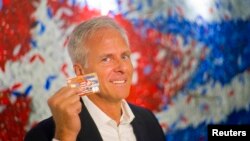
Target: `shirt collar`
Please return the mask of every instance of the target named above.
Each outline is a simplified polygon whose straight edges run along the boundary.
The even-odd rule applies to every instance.
[[[135,116],[134,115],[132,111],[127,102],[123,99],[122,102],[122,107],[121,105],[122,109],[122,115],[120,121],[120,123],[126,123],[124,124],[128,123],[131,123]]]
[[[98,123],[96,124],[100,124],[109,123],[113,121],[113,120],[100,109],[86,96],[83,96],[81,97],[85,105],[94,121]],[[134,118],[135,117],[132,111],[127,102],[123,99],[122,102],[121,106],[122,110],[122,115],[120,120],[120,124],[127,124],[131,122]]]

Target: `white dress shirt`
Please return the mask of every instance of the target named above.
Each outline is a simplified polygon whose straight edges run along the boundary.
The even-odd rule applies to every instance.
[[[117,123],[107,115],[92,102],[87,96],[83,96],[82,99],[86,107],[94,121],[100,133],[103,140],[104,141],[136,141],[136,139],[135,134],[134,134],[132,125],[130,124],[134,118],[134,115],[131,110],[128,104],[125,100],[122,100],[122,106],[121,104],[122,110],[122,114],[119,125],[117,125]]]

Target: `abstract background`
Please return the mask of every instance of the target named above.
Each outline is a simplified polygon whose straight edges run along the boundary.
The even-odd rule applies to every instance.
[[[166,135],[167,141],[207,141],[207,124],[250,124],[250,63],[249,59],[250,55],[250,0],[237,1],[233,0],[187,0],[96,0],[0,0],[0,131],[0,141],[17,141],[22,140],[26,132],[40,121],[51,115],[46,100],[63,85],[68,77],[74,76],[71,63],[66,50],[68,36],[76,25],[89,18],[101,15],[107,15],[117,20],[128,31],[132,52],[132,61],[135,68],[131,93],[127,100],[133,103],[147,108],[153,111],[157,117]]]

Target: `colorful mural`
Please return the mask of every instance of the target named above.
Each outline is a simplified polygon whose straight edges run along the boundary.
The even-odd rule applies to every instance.
[[[132,52],[132,59],[134,67],[133,84],[130,96],[127,98],[130,102],[147,108],[153,111],[164,129],[167,141],[207,141],[207,124],[250,124],[250,113],[249,109],[250,103],[250,63],[248,59],[250,55],[250,11],[248,7],[250,0],[239,1],[229,0],[205,0],[201,1],[197,0],[143,0],[62,0],[0,0],[0,126],[0,141],[11,140],[22,140],[26,132],[39,121],[51,115],[46,100],[65,83],[67,78],[74,75],[66,49],[67,37],[78,23],[92,17],[100,15],[107,15],[113,17],[128,31]]]

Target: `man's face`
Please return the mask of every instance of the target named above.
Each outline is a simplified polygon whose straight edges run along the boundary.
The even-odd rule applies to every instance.
[[[120,100],[126,98],[129,94],[131,83],[133,69],[130,57],[131,52],[125,41],[122,37],[119,32],[115,30],[110,28],[100,29],[92,35],[89,39],[85,44],[88,49],[87,60],[87,68],[83,69],[85,74],[95,72],[97,73],[100,84],[100,93],[96,95],[106,100],[115,102]]]

